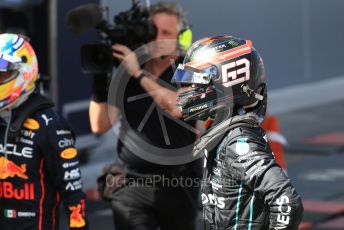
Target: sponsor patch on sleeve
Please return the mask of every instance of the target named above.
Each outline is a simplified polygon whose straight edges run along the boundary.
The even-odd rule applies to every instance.
[[[61,158],[66,159],[74,159],[72,158],[76,157],[77,153],[77,149],[73,147],[65,149],[60,153]]]
[[[236,153],[239,155],[247,154],[249,152],[250,148],[248,143],[247,142],[247,138],[239,138],[236,143]]]

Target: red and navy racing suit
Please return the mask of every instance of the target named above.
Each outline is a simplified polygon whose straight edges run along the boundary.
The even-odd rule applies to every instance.
[[[64,204],[65,209],[68,216],[70,229],[88,229],[87,222],[85,215],[85,195],[82,191],[82,184],[77,151],[74,145],[75,139],[72,132],[66,122],[50,108],[48,108],[35,113],[26,119],[18,135],[14,137],[8,137],[6,148],[7,159],[4,154],[5,144],[4,145],[6,125],[3,121],[0,127],[0,225],[2,230],[13,229],[37,230],[58,229],[58,207],[61,200]],[[21,115],[14,110],[13,113],[14,118]]]
[[[248,230],[287,229],[297,229],[302,218],[303,208],[300,197],[283,171],[276,162],[266,140],[267,140],[263,130],[257,126],[238,126],[228,132],[217,147],[212,151],[207,154],[204,177],[202,187],[202,201],[204,209],[204,219],[205,229],[218,230],[223,230],[232,229],[239,230],[243,229]]]

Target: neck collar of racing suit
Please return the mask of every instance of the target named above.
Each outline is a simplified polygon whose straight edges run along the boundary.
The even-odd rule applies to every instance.
[[[225,120],[217,124],[213,127],[196,142],[194,146],[193,151],[194,156],[198,155],[199,153],[204,152],[204,150],[210,151],[218,145],[222,140],[228,131],[235,128],[241,126],[252,127],[258,127],[259,125],[259,118],[255,113],[251,112],[243,115],[238,115]]]
[[[27,100],[21,102],[21,104],[11,111],[12,115],[9,121],[5,122],[10,125],[8,135],[10,137],[14,137],[18,136],[19,133],[25,120],[37,111],[46,108],[52,107],[54,104],[51,100],[41,95],[33,93],[34,94],[31,94]],[[5,117],[2,117],[3,120],[6,120]]]

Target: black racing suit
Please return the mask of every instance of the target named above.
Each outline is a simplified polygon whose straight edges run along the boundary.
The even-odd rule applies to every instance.
[[[8,135],[7,144],[5,143],[5,135],[6,125],[4,121],[0,119],[1,123],[0,130],[0,225],[2,230],[13,229],[39,230],[58,229],[58,209],[60,201],[63,201],[69,222],[70,229],[88,229],[85,217],[85,195],[82,191],[82,184],[77,151],[74,146],[75,139],[73,134],[67,123],[50,108],[46,108],[34,113],[25,120],[18,134],[14,136]],[[31,95],[29,99],[17,109],[12,111],[13,117],[12,122],[22,115],[20,109],[24,106],[30,106],[30,100],[35,96]],[[7,159],[4,153],[6,145]]]
[[[218,146],[208,153],[202,187],[202,200],[204,211],[205,229],[215,229],[219,230],[236,229],[254,230],[279,229],[296,229],[301,221],[302,217],[303,208],[300,197],[295,190],[288,178],[276,162],[266,140],[267,140],[263,129],[253,125],[243,124],[228,130],[226,134]]]

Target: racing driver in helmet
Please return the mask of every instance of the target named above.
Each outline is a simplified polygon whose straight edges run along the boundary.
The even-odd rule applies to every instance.
[[[205,133],[196,143],[194,149],[194,155],[205,155],[204,173],[202,183],[202,197],[204,225],[206,230],[249,229],[259,230],[274,229],[297,229],[302,219],[303,209],[301,198],[286,175],[276,162],[273,154],[269,147],[264,130],[259,125],[265,114],[267,102],[267,89],[265,81],[264,64],[258,52],[252,45],[251,41],[225,35],[221,36],[207,37],[196,42],[189,49],[183,63],[179,65],[174,74],[172,81],[182,86],[177,97],[177,104],[183,115],[183,120],[207,120],[212,122]]]
[[[5,33],[0,35],[0,225],[2,230],[38,230],[58,229],[58,208],[61,200],[64,204],[70,229],[89,229],[85,214],[85,195],[82,191],[81,175],[79,167],[78,153],[74,145],[74,135],[67,122],[52,109],[53,103],[47,98],[39,94],[36,85],[39,76],[38,71],[38,62],[34,50],[25,37],[15,34]]]

